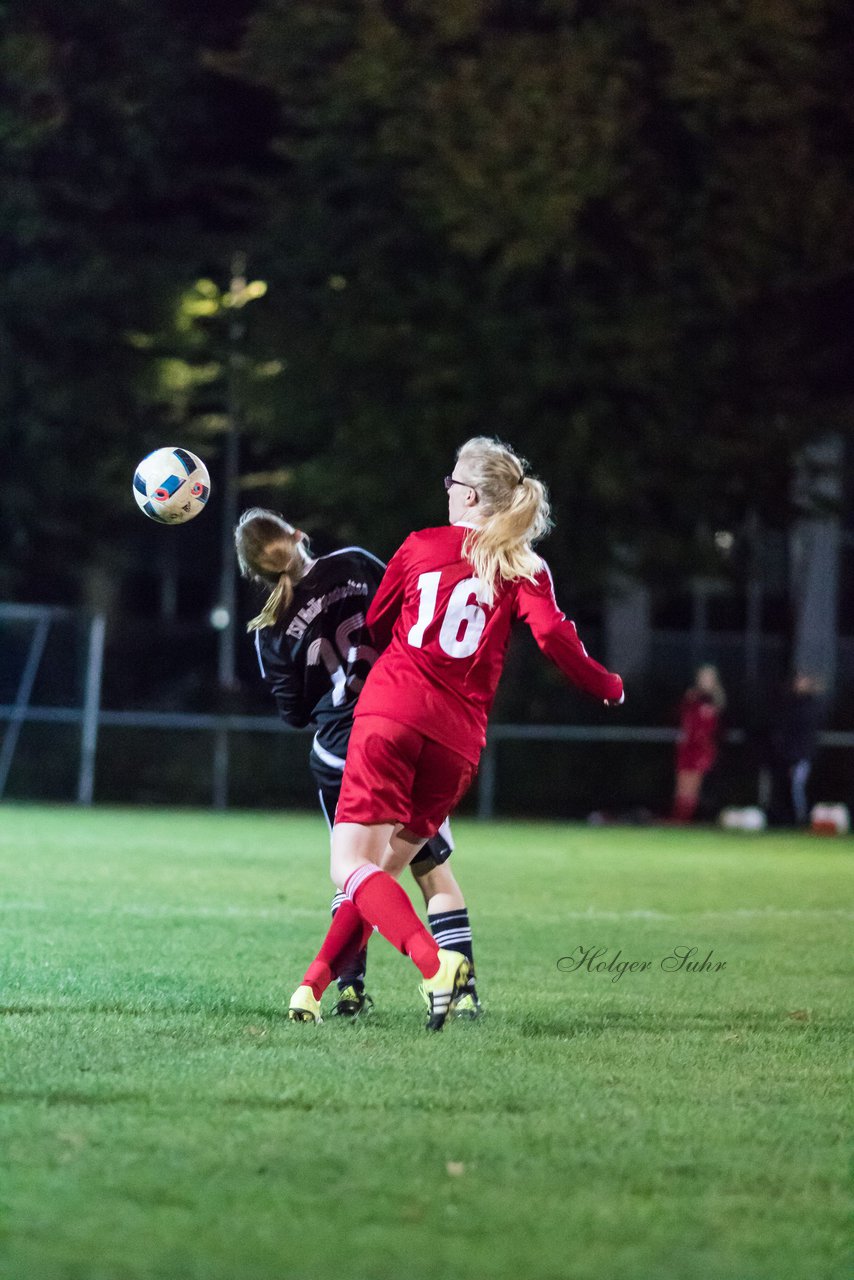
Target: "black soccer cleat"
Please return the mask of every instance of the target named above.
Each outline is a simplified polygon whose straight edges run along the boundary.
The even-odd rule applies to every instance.
[[[342,1017],[347,1019],[354,1020],[363,1014],[367,1014],[372,1010],[374,1002],[370,996],[363,989],[351,984],[342,989],[339,994],[339,998],[332,1012],[332,1016]]]
[[[483,1007],[475,991],[468,987],[458,998],[451,1003],[451,1016],[455,1019],[473,1021],[479,1019],[483,1014]]]

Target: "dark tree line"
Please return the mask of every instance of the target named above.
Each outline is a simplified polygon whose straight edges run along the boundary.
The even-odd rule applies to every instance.
[[[240,6],[157,2],[113,4],[98,0],[70,0],[68,4],[23,0],[2,6],[0,126],[0,439],[6,480],[0,514],[0,588],[42,597],[76,598],[88,567],[122,563],[117,548],[126,517],[129,467],[158,437],[158,395],[152,379],[151,336],[167,326],[178,296],[208,261],[217,263],[231,234],[248,234],[264,217],[259,188],[265,177],[269,110],[265,95],[225,79],[207,67],[206,49],[238,38]]]
[[[854,30],[842,0],[661,5],[654,0],[244,0],[240,3],[72,0],[64,6],[23,0],[5,5],[0,60],[4,86],[0,118],[0,433],[6,465],[0,579],[4,593],[74,594],[87,565],[127,563],[126,540],[147,537],[126,502],[127,475],[138,455],[175,432],[217,464],[223,430],[226,309],[186,304],[197,279],[225,288],[232,254],[241,249],[269,292],[246,309],[240,360],[246,500],[271,502],[330,539],[357,537],[387,553],[410,527],[442,516],[440,480],[455,446],[472,432],[498,433],[516,444],[553,486],[560,520],[549,555],[583,586],[600,585],[614,556],[655,577],[717,565],[709,531],[757,518],[785,523],[793,458],[806,441],[851,427],[854,312]]]

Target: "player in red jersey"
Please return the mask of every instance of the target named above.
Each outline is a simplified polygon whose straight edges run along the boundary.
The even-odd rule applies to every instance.
[[[716,667],[706,664],[698,668],[693,686],[685,693],[680,705],[680,729],[676,753],[676,783],[671,820],[678,823],[690,823],[697,810],[704,778],[716,762],[726,696]]]
[[[393,557],[368,612],[367,623],[379,654],[357,704],[332,841],[332,880],[347,895],[321,949],[292,998],[288,1016],[297,1021],[319,1021],[321,993],[336,974],[340,957],[375,928],[418,966],[429,1011],[428,1029],[440,1030],[467,978],[468,961],[459,952],[438,948],[395,878],[462,798],[474,777],[513,622],[524,619],[544,653],[579,687],[610,705],[623,701],[622,681],[588,656],[573,625],[557,607],[550,571],[532,547],[550,528],[548,499],[543,484],[525,473],[525,463],[497,440],[478,436],[460,448],[453,474],[446,478],[450,525],[412,533]]]
[[[261,675],[271,690],[281,717],[296,728],[312,724],[316,729],[309,760],[321,806],[330,829],[338,802],[356,700],[376,654],[366,628],[366,612],[383,576],[385,565],[362,547],[345,547],[324,556],[311,556],[306,536],[276,513],[262,508],[245,510],[235,530],[235,547],[242,575],[266,587],[270,594],[260,614],[247,625],[254,638]],[[409,865],[424,897],[429,925],[440,946],[452,946],[466,955],[472,968],[467,988],[455,1007],[455,1017],[476,1018],[481,1010],[475,983],[472,935],[465,899],[447,862],[455,846],[447,823]],[[365,991],[366,949],[362,949],[341,965],[338,977],[339,1000],[332,1013],[355,1018],[374,1004]],[[337,892],[332,905],[333,916],[344,897]]]

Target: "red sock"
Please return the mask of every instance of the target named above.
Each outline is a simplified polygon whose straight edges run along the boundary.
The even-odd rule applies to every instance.
[[[320,999],[323,992],[330,983],[343,969],[346,962],[351,959],[366,945],[372,931],[372,925],[366,922],[352,901],[346,899],[335,912],[329,930],[317,955],[308,968],[301,984],[310,986],[316,999]]]
[[[410,957],[426,979],[434,976],[439,969],[438,944],[419,919],[405,891],[391,876],[374,866],[366,864],[352,873],[345,886],[345,891],[363,917],[400,951]]]

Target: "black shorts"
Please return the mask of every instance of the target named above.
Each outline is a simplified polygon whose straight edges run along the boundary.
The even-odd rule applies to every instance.
[[[321,763],[319,768],[315,768],[315,760],[312,756],[311,764],[312,772],[318,787],[318,795],[321,807],[331,832],[341,787],[340,777],[331,778],[329,769]],[[410,866],[431,861],[437,865],[442,864],[448,860],[454,847],[449,824],[447,820],[434,837],[423,846],[412,860]]]

